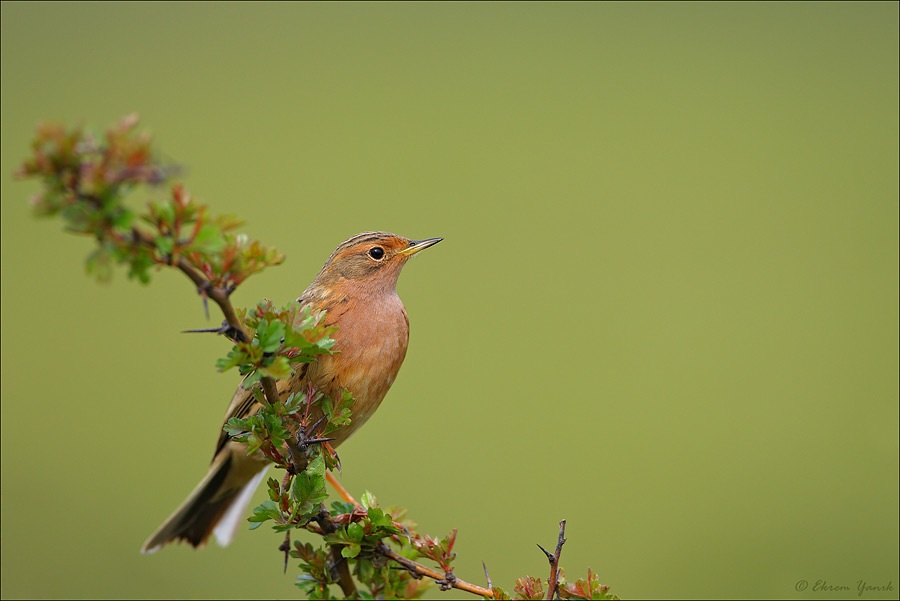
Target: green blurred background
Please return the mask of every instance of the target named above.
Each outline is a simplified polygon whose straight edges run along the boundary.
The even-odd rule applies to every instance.
[[[118,274],[109,286],[96,285],[82,273],[91,241],[62,234],[58,222],[33,220],[26,202],[38,185],[11,181],[38,122],[48,119],[103,127],[136,110],[166,156],[187,166],[187,187],[216,210],[244,216],[248,232],[288,254],[287,264],[251,279],[235,296],[238,305],[296,298],[337,244],[360,231],[379,229],[446,240],[408,265],[399,286],[412,323],[411,348],[400,377],[378,415],[342,449],[344,484],[357,495],[370,488],[382,503],[407,506],[423,531],[438,535],[458,527],[458,576],[482,584],[482,559],[502,587],[525,573],[546,578],[548,564],[534,543],[553,546],[560,518],[569,520],[563,562],[571,577],[593,568],[621,597],[854,597],[858,580],[895,589],[863,598],[897,598],[898,583],[898,3],[762,4],[218,4],[2,3],[2,597],[295,597],[292,568],[283,576],[277,534],[241,532],[230,549],[174,547],[144,558],[138,547],[202,477],[237,376],[213,371],[225,342],[178,332],[209,325],[185,277],[164,272],[146,289]],[[851,593],[813,591],[816,580],[855,589]]]

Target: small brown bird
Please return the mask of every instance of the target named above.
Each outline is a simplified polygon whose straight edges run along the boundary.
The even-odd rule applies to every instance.
[[[336,354],[320,356],[314,363],[299,365],[293,376],[277,382],[278,393],[285,399],[290,393],[306,389],[308,384],[337,400],[345,388],[355,397],[351,411],[351,423],[332,434],[335,447],[344,441],[375,412],[394,381],[406,354],[409,331],[407,313],[395,289],[401,269],[411,256],[439,242],[441,238],[413,240],[385,232],[368,232],[354,236],[337,247],[314,280],[298,299],[300,305],[312,307],[313,312],[326,310],[325,324],[338,326],[334,337]],[[151,553],[172,540],[183,540],[195,547],[203,545],[213,531],[220,545],[230,544],[253,494],[270,463],[260,452],[249,457],[245,443],[236,443],[221,429],[208,473],[181,505],[144,544],[142,553]],[[224,420],[234,417],[248,417],[260,408],[250,392],[238,386]]]

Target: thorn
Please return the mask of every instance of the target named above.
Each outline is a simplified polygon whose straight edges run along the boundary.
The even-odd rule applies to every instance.
[[[492,589],[493,589],[491,578],[490,578],[488,570],[484,561],[482,563],[487,584],[487,588]]]
[[[311,433],[315,431],[321,424],[326,418],[324,415],[310,427],[305,429],[307,432]]]
[[[545,549],[539,544],[537,544],[537,545],[546,556],[549,562],[552,564],[555,558],[554,555],[549,552]]]
[[[214,328],[193,329],[189,330],[183,330],[182,333],[212,333],[225,336],[231,340],[237,342],[242,342],[246,341],[243,332],[234,327],[229,325],[227,321],[223,321],[221,326]]]
[[[306,445],[317,444],[332,441],[337,439],[333,437],[329,437],[327,438],[322,438],[310,439],[306,441],[305,442]]]
[[[314,432],[325,419],[325,415],[312,425],[313,426],[300,428],[297,432],[296,437],[296,445],[300,451],[305,451],[310,445],[332,441],[334,438],[323,437],[321,438],[307,438],[307,436]]]
[[[288,566],[290,547],[291,549],[290,532],[291,531],[287,531],[286,534],[285,539],[278,548],[278,550],[284,552],[284,572],[286,575],[286,571]]]
[[[211,282],[207,280],[202,284],[197,287],[197,292],[202,298],[204,310],[207,320],[209,319],[208,295],[208,291],[212,286]]]
[[[193,329],[187,330],[183,330],[182,333],[205,333],[224,334],[229,330],[227,325],[224,321],[222,325],[216,328]]]

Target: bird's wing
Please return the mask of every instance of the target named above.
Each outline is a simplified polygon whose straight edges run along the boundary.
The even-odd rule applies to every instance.
[[[242,382],[234,394],[223,421],[223,426],[230,419],[234,417],[243,419],[257,412],[260,404],[255,400],[251,389],[245,389]],[[280,380],[276,383],[279,394],[283,392],[285,387],[289,387],[291,382],[297,382],[304,379],[309,367],[309,363],[303,363],[295,367],[295,374],[287,380]],[[301,309],[307,305],[312,305],[315,312],[316,305],[321,303],[316,293],[311,286],[297,299]],[[218,438],[213,459],[217,456],[231,438],[222,428]]]

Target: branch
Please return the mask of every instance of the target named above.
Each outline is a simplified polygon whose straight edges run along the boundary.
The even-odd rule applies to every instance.
[[[355,583],[350,572],[347,560],[341,555],[341,546],[337,545],[331,545],[330,549],[333,565],[333,570],[338,576],[337,581],[346,598],[355,598],[357,591]]]
[[[237,342],[247,342],[249,338],[241,323],[231,302],[229,292],[223,288],[210,285],[210,281],[188,264],[184,257],[179,256],[175,266],[192,280],[200,294],[213,300],[221,310],[228,326],[225,335]]]
[[[250,339],[248,335],[236,313],[235,309],[230,300],[230,291],[224,288],[211,285],[211,283],[205,276],[192,266],[188,262],[183,256],[178,256],[172,264],[188,277],[195,285],[198,293],[207,298],[212,299],[222,312],[228,327],[223,333],[229,338],[237,342],[246,342]],[[155,249],[157,244],[146,233],[132,227],[132,238],[138,243],[148,248]],[[275,402],[277,395],[269,398],[270,402]]]
[[[261,386],[269,403],[273,405],[280,402],[280,397],[277,390],[277,386],[275,381],[272,377],[265,376],[260,379]]]
[[[551,601],[555,598],[559,598],[558,591],[559,565],[559,561],[563,545],[566,541],[565,536],[566,519],[560,522],[560,528],[555,553],[551,554],[539,544],[537,545],[545,554],[551,566],[551,573],[548,582],[549,587],[548,591],[547,600]]]
[[[488,598],[493,599],[494,595],[493,591],[467,582],[456,577],[452,571],[442,574],[414,561],[401,556],[384,544],[380,544],[375,549],[376,553],[400,564],[406,569],[418,577],[427,577],[433,579],[441,586],[442,590],[446,590],[450,588],[454,588]]]
[[[329,545],[330,554],[332,559],[331,570],[332,580],[336,581],[347,598],[355,597],[357,591],[355,583],[350,573],[347,561],[341,554],[341,545]],[[335,532],[337,528],[332,520],[329,513],[322,504],[322,508],[315,519],[324,535]]]

